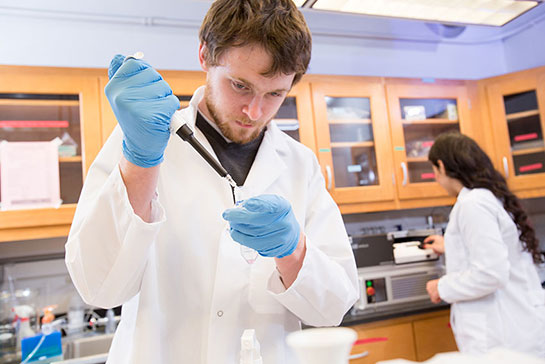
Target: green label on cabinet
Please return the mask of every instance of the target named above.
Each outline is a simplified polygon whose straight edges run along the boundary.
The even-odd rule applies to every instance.
[[[324,152],[328,153],[332,151],[331,150],[330,148],[321,148],[320,147],[319,152]]]
[[[394,150],[397,151],[403,151],[406,149],[402,146],[394,146]]]

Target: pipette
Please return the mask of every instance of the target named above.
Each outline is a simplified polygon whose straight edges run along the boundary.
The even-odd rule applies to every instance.
[[[219,175],[227,180],[233,189],[236,205],[239,205],[240,201],[237,200],[237,193],[238,187],[235,181],[221,165],[202,145],[194,136],[192,129],[186,124],[182,117],[180,110],[177,110],[173,115],[171,119],[171,124],[170,126],[171,132],[176,134],[191,145],[207,162]],[[257,258],[258,254],[254,249],[245,246],[241,244],[240,251],[242,256],[248,264],[254,263]]]
[[[234,180],[223,167],[204,147],[194,136],[193,130],[186,124],[182,117],[180,110],[177,110],[173,115],[171,119],[171,123],[170,127],[171,131],[190,144],[206,161],[221,177],[226,179],[232,188],[236,188],[237,184]]]

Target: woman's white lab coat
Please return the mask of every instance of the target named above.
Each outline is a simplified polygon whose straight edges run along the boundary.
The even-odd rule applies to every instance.
[[[240,246],[230,238],[221,212],[234,205],[231,188],[189,145],[176,136],[171,137],[161,166],[156,198],[152,208],[153,223],[145,223],[133,213],[117,164],[121,156],[122,131],[117,127],[90,168],[78,205],[66,247],[66,264],[78,291],[87,303],[102,307],[111,307],[123,304],[122,319],[115,335],[108,360],[110,364],[238,363],[241,335],[244,329],[253,328],[260,343],[264,363],[294,363],[292,355],[285,345],[285,335],[301,328],[301,322],[315,326],[337,325],[358,297],[356,265],[339,210],[326,190],[317,160],[309,149],[291,139],[273,124],[269,126],[241,193],[242,198],[267,193],[282,195],[291,202],[295,215],[306,236],[307,250],[303,265],[296,280],[288,290],[284,288],[272,258],[259,257],[252,266],[241,257]],[[214,154],[204,135],[194,127],[196,107],[203,94],[202,87],[195,94],[188,108],[183,111],[185,120],[195,131],[196,137]]]
[[[451,303],[451,324],[459,350],[463,352],[483,353],[497,346],[545,357],[545,295],[530,254],[522,249],[515,224],[498,199],[487,189],[471,189],[463,188],[450,215],[450,219],[445,235],[446,275],[439,280],[438,288],[440,297],[445,301]]]

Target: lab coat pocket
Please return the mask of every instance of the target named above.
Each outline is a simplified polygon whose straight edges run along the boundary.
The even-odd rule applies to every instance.
[[[260,256],[252,265],[250,269],[250,279],[248,300],[250,305],[255,312],[261,314],[279,314],[283,313],[285,309],[284,306],[279,303],[267,289],[269,279],[276,268],[274,259],[270,258],[265,258]]]
[[[455,338],[460,352],[469,353],[483,353],[487,351],[487,328],[486,315],[485,313],[471,312],[457,312],[455,316]]]

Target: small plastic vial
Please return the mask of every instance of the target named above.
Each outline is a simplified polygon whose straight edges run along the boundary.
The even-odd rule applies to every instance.
[[[245,246],[241,244],[240,247],[240,254],[248,264],[253,264],[256,260],[258,256],[258,252],[251,248]],[[233,188],[233,193],[235,201],[235,207],[239,208],[243,208],[242,204],[244,201],[241,191],[240,187],[235,185]]]
[[[240,251],[241,255],[245,260],[248,264],[252,264],[256,261],[258,256],[258,252],[255,250],[244,245],[240,244]],[[234,207],[243,208],[241,204],[242,204],[243,200],[237,200]]]

